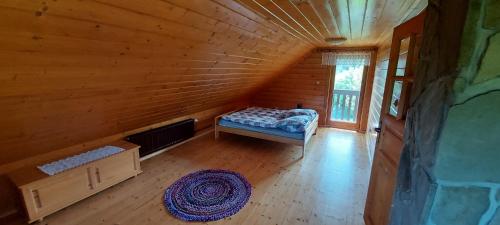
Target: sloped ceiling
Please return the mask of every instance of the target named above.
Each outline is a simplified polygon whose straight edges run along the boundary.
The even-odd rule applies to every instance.
[[[379,46],[390,40],[393,27],[413,17],[423,10],[427,4],[427,0],[236,0],[262,16],[272,21],[295,37],[302,39],[317,46],[325,47],[332,46],[325,41],[326,38],[344,38],[347,40],[339,47],[348,47]]]
[[[324,39],[330,37],[347,37],[347,42],[341,46],[355,46],[378,45],[384,36],[390,36],[393,27],[422,5],[423,0],[358,0],[170,0],[10,0],[0,2],[0,142],[2,154],[0,165],[86,141],[130,130],[223,105],[245,97],[313,48],[327,45]]]
[[[0,142],[2,154],[0,164],[9,162],[91,140],[208,109],[234,101],[258,87],[276,73],[315,46],[290,34],[273,23],[231,0],[48,0],[42,1],[10,0],[0,2]]]

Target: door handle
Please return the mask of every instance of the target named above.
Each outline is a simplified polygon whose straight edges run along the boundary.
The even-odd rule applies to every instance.
[[[95,172],[97,181],[99,183],[101,183],[100,172],[99,173],[99,168],[95,168]]]
[[[42,203],[39,195],[39,191],[37,190],[32,190],[33,199],[35,202],[35,206],[38,208],[42,208]]]
[[[394,107],[398,107],[399,101],[399,99],[395,99],[393,103],[393,105]]]
[[[90,190],[94,189],[94,184],[91,174],[91,169],[90,167],[88,168],[87,169],[88,185]]]

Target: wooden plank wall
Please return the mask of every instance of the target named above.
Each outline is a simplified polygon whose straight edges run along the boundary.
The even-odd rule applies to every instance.
[[[326,125],[326,113],[328,91],[331,80],[331,74],[328,68],[321,66],[321,53],[315,50],[313,50],[298,63],[284,72],[261,90],[257,92],[251,100],[251,104],[266,107],[289,108],[295,107],[297,103],[301,103],[308,108],[313,108],[320,113],[320,125]],[[377,138],[377,134],[373,128],[379,127],[381,105],[383,97],[390,50],[390,39],[387,39],[384,45],[378,49],[377,54],[375,72],[369,110],[367,128],[365,135],[370,157],[372,157],[374,152]]]
[[[97,138],[122,132],[226,104],[243,97],[260,86],[271,76],[314,47],[307,42],[291,35],[277,26],[231,0],[151,0],[146,2],[131,0],[95,0],[33,1],[13,0],[0,2],[0,101],[2,108],[0,115],[0,138],[1,152],[0,165]]]
[[[319,114],[319,125],[326,125],[326,110],[328,95],[328,90],[331,78],[330,67],[321,65],[321,51],[313,50],[303,58],[296,64],[275,79],[271,81],[269,85],[257,92],[251,100],[252,104],[257,106],[277,108],[295,108],[299,103],[303,104],[303,107],[315,109]]]
[[[371,100],[366,133],[365,133],[367,145],[369,153],[370,159],[372,159],[374,152],[377,138],[377,134],[373,128],[379,127],[381,106],[383,98],[386,78],[388,67],[389,56],[390,50],[390,46],[386,45],[379,49],[377,55],[375,71]]]
[[[117,140],[122,139],[129,135],[170,124],[190,118],[194,118],[198,120],[195,129],[200,130],[200,133],[206,133],[205,130],[200,129],[213,125],[214,117],[228,111],[248,106],[249,102],[243,101],[241,102],[236,102],[224,105],[176,118],[171,119],[154,124],[128,131],[81,143],[45,153],[26,158],[10,163],[0,165],[0,194],[0,217],[0,224],[3,216],[6,216],[22,210],[22,205],[16,189],[4,173],[18,169],[26,165],[39,165],[45,162],[51,161],[73,155],[83,151],[101,146]]]
[[[232,0],[150,0],[146,1],[128,0],[80,0],[42,1],[10,0],[0,2],[0,146],[0,190],[0,217],[15,208],[13,193],[5,189],[8,183],[3,174],[22,165],[64,154],[68,146],[76,146],[105,137],[115,137],[145,128],[208,110],[215,114],[220,107],[227,106],[245,99],[273,76],[314,47],[306,40],[295,37],[279,26]],[[214,115],[209,114],[198,122],[197,128],[209,126]]]
[[[368,120],[366,136],[367,147],[368,147],[370,159],[372,159],[374,154],[377,137],[377,133],[375,132],[374,128],[379,127],[381,112],[381,107],[384,94],[385,84],[388,70],[390,51],[389,39],[386,45],[382,46],[377,55],[374,81],[370,106],[369,116]],[[399,56],[397,70],[399,74],[404,74],[408,50],[408,46],[409,42],[404,42],[400,47],[400,54]]]
[[[292,108],[301,103],[307,108],[313,108],[320,113],[320,125],[326,125],[326,113],[328,91],[331,80],[331,74],[328,68],[321,65],[321,53],[315,50],[313,50],[298,63],[284,72],[261,90],[257,92],[251,100],[251,104],[265,107]],[[373,129],[379,126],[381,105],[383,97],[390,50],[390,38],[385,43],[377,52],[376,65],[368,118],[367,129],[365,135],[370,157],[372,157],[374,152],[377,138],[377,134]]]

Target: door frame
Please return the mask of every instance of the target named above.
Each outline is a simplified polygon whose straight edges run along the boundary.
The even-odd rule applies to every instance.
[[[397,181],[397,171],[404,143],[405,114],[408,107],[410,92],[414,75],[412,67],[415,60],[413,50],[417,47],[415,42],[417,35],[423,34],[425,15],[425,10],[419,15],[394,28],[390,53],[389,62],[385,85],[379,123],[381,128],[377,139],[371,171],[370,179],[363,217],[367,225],[381,225],[388,224],[390,217],[391,205]],[[406,59],[404,76],[396,76],[400,55],[400,51],[401,41],[410,36],[410,41]],[[401,91],[396,115],[391,115],[389,110],[392,103],[394,81],[403,81],[403,86]],[[385,180],[378,179],[385,174]],[[385,187],[382,189],[378,188],[381,186]],[[385,164],[385,167],[378,166]],[[376,205],[381,202],[382,205]]]
[[[400,102],[398,105],[398,112],[396,119],[404,122],[408,105],[407,101],[409,101],[411,86],[415,77],[415,73],[411,65],[405,67],[404,76],[400,77],[395,76],[397,70],[400,51],[400,44],[402,40],[409,37],[410,41],[407,54],[407,62],[413,62],[416,34],[423,33],[423,26],[425,18],[425,10],[423,12],[404,23],[394,28],[389,59],[388,69],[386,79],[384,86],[384,95],[382,101],[380,116],[382,116],[389,113],[393,90],[394,82],[399,81],[403,82],[400,98]],[[381,119],[380,124],[384,121]]]
[[[327,98],[325,103],[326,109],[326,126],[334,128],[344,129],[351,130],[362,133],[365,133],[367,128],[370,105],[373,87],[374,78],[376,65],[377,51],[378,49],[375,47],[368,47],[366,48],[353,48],[331,49],[327,51],[342,51],[347,52],[366,51],[370,51],[370,64],[367,66],[365,66],[360,93],[360,97],[357,115],[357,123],[352,123],[336,121],[331,121],[331,115],[333,95],[333,91],[335,79],[336,66],[329,66],[329,72],[328,87],[326,91]]]

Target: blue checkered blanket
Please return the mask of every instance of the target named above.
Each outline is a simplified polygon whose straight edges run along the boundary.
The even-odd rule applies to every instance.
[[[252,126],[267,128],[276,128],[295,133],[304,132],[308,124],[317,116],[317,112],[311,109],[298,109],[284,110],[274,109],[255,107],[251,107],[246,109],[225,115],[221,119]]]

